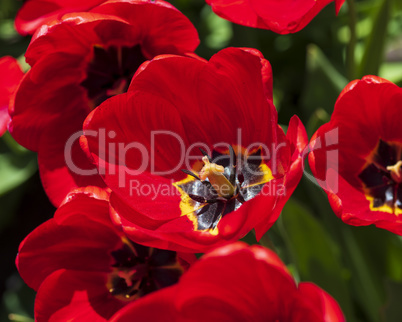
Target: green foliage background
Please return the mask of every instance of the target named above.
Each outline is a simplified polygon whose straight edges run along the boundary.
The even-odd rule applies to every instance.
[[[347,0],[336,18],[333,3],[328,6],[304,29],[298,33],[289,35],[278,35],[266,30],[259,30],[232,24],[216,16],[203,0],[172,0],[171,2],[191,20],[198,30],[202,42],[196,52],[206,59],[226,46],[258,48],[272,64],[274,79],[274,100],[279,113],[279,121],[285,127],[292,115],[297,114],[305,125],[310,137],[320,125],[328,121],[339,93],[349,81],[370,74],[379,75],[402,86],[402,0]],[[387,231],[371,227],[353,227],[342,223],[334,214],[329,206],[326,194],[305,176],[275,225],[261,240],[262,244],[275,250],[288,266],[297,280],[314,282],[331,294],[340,304],[348,321],[402,321],[402,238]],[[37,169],[36,155],[19,146],[7,132],[0,140],[0,244],[1,254],[0,277],[0,321],[31,321],[33,314],[34,292],[25,285],[18,275],[14,262],[19,244],[27,234],[42,222],[51,217],[54,211],[42,189]],[[18,36],[13,27],[13,20],[22,1],[0,0],[0,56],[9,55],[16,57],[23,63],[23,55],[31,38]],[[256,243],[254,235],[250,234],[243,239],[250,243]]]

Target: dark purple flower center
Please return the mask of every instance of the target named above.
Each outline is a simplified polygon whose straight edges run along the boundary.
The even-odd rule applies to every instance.
[[[227,214],[238,209],[243,203],[253,198],[261,191],[265,184],[272,179],[272,173],[263,161],[260,148],[243,159],[237,157],[233,149],[231,147],[228,154],[223,154],[213,149],[212,157],[208,156],[203,152],[211,164],[221,166],[225,169],[222,173],[230,183],[231,187],[227,187],[226,191],[233,191],[230,195],[223,196],[218,190],[225,191],[224,183],[221,187],[214,186],[211,179],[203,180],[196,174],[187,170],[182,170],[189,175],[186,179],[175,183],[182,195],[182,201],[181,208],[192,221],[196,221],[197,230],[214,230],[217,226],[220,220]],[[192,213],[187,214],[189,208]]]
[[[402,173],[401,163],[402,157],[402,146],[397,144],[389,143],[380,140],[371,159],[371,163],[368,163],[359,175],[367,196],[371,199],[371,207],[382,211],[387,210],[392,213],[396,213],[397,211],[402,209],[402,184],[398,177],[398,173]],[[386,205],[386,209],[382,207]]]
[[[112,46],[105,48],[98,46],[93,46],[93,57],[87,67],[87,78],[80,84],[87,90],[87,94],[94,108],[99,105],[109,97],[126,92],[130,83],[131,79],[138,68],[146,59],[142,53],[140,45],[136,45],[132,47],[120,47]]]
[[[110,253],[116,262],[112,266],[112,271],[109,276],[108,287],[110,293],[118,298],[125,300],[132,300],[143,296],[154,291],[177,283],[183,272],[183,268],[180,264],[176,252],[147,247],[132,242],[124,238],[122,247]]]

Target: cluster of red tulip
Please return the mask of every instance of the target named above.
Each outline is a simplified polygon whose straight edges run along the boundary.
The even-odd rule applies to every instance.
[[[93,0],[89,1],[27,0],[15,19],[16,30],[23,35],[34,34],[24,57],[31,68],[24,75],[15,60],[7,56],[0,60],[0,72],[8,77],[1,82],[0,131],[8,130],[19,144],[37,153],[42,184],[51,202],[58,208],[53,218],[36,228],[21,244],[16,262],[20,275],[29,286],[36,290],[35,319],[39,321],[133,321],[344,321],[343,313],[334,299],[319,287],[309,282],[296,283],[285,266],[273,251],[258,245],[249,246],[237,241],[254,229],[258,241],[275,222],[302,177],[306,156],[316,180],[327,194],[335,214],[350,225],[375,225],[402,236],[402,134],[400,130],[402,89],[387,80],[371,75],[352,82],[339,95],[330,122],[322,126],[309,141],[303,125],[297,116],[290,119],[286,134],[278,124],[273,98],[271,65],[258,50],[250,48],[225,48],[207,61],[194,53],[199,41],[196,29],[184,15],[171,5],[161,0]],[[235,23],[285,34],[296,32],[305,27],[331,0],[286,1],[234,0],[206,0],[215,13]],[[340,9],[345,0],[335,0],[336,11]],[[198,260],[193,253],[205,253]]]

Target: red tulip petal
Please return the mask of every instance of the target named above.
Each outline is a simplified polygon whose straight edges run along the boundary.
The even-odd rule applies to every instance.
[[[67,170],[62,153],[67,139],[82,128],[82,122],[96,104],[88,99],[88,92],[81,83],[88,79],[88,65],[94,63],[95,48],[136,47],[140,52],[138,60],[149,58],[161,53],[176,54],[184,54],[195,49],[199,41],[196,31],[188,19],[168,3],[161,1],[151,2],[143,0],[131,1],[108,1],[92,12],[69,13],[45,24],[36,32],[26,53],[26,61],[33,66],[17,91],[15,102],[11,108],[12,121],[10,131],[15,139],[22,145],[39,153],[41,176],[47,192],[56,207],[68,191],[78,186],[92,184],[103,185],[99,177],[86,177],[85,175],[73,173],[72,169]],[[80,168],[91,169],[90,164],[75,145],[73,159]],[[31,0],[33,15],[37,14],[39,9],[35,5],[35,0]],[[64,10],[69,4],[56,3]],[[54,9],[42,8],[44,12]],[[73,7],[79,3],[70,3]],[[90,7],[96,3],[86,4]]]
[[[306,131],[298,116],[294,116],[290,119],[288,130],[286,135],[287,143],[290,147],[291,155],[291,164],[283,179],[277,179],[272,184],[274,188],[271,195],[275,196],[275,203],[271,215],[264,218],[259,224],[255,226],[256,238],[258,240],[268,231],[278,218],[285,204],[290,197],[300,181],[303,174],[304,164],[304,159],[307,152],[306,148],[308,143],[308,139]]]
[[[10,122],[10,118],[8,110],[9,108],[11,96],[13,95],[19,83],[23,76],[23,73],[20,66],[15,58],[8,56],[0,58],[0,136],[2,136],[6,130],[9,122]]]
[[[40,142],[40,147],[38,155],[38,161],[41,179],[43,187],[52,203],[56,206],[60,204],[69,192],[78,187],[91,185],[101,187],[105,187],[104,182],[98,174],[96,167],[92,164],[79,145],[79,138],[81,133],[78,132],[75,137],[64,137],[72,128],[80,129],[83,126],[79,116],[56,128],[51,130],[43,136]],[[59,143],[62,142],[71,142],[64,146]],[[60,133],[57,136],[53,133]]]
[[[301,293],[301,296],[309,300],[315,309],[320,312],[320,319],[317,321],[332,322],[341,322],[345,321],[343,314],[338,304],[330,295],[314,284],[307,282],[303,282],[298,285],[299,292]]]
[[[286,309],[282,300],[297,290],[294,282],[283,265],[274,253],[258,246],[250,248],[243,244],[229,245],[207,255],[197,262],[191,268],[182,278],[177,286],[176,304],[179,312],[186,318],[196,318],[196,321],[214,320],[218,317],[226,317],[224,321],[252,321],[261,320],[270,321],[279,320]],[[249,274],[251,269],[254,274]]]
[[[68,0],[70,1],[62,0],[30,0],[25,2],[17,14],[15,21],[16,30],[22,35],[33,34],[38,27],[47,21],[50,21],[68,12],[76,12],[85,11],[105,1],[106,0],[89,0],[84,2],[80,0]]]
[[[299,1],[287,0],[280,1],[270,0],[265,1],[253,0],[246,1],[244,0],[237,1],[229,0],[207,0],[206,2],[212,6],[212,10],[220,16],[232,22],[251,27],[266,29],[282,34],[293,33],[298,31],[305,27],[324,7],[334,0],[323,0],[319,1],[311,0],[297,0]],[[336,9],[337,14],[344,0],[335,0]]]
[[[90,11],[96,13],[102,13],[119,17],[125,20],[130,24],[138,26],[138,34],[142,35],[142,45],[146,56],[153,57],[162,53],[179,54],[187,52],[193,52],[199,44],[199,41],[196,29],[191,23],[186,16],[185,16],[169,3],[163,1],[157,0],[150,2],[147,0],[131,0],[127,1],[108,1]],[[135,4],[136,10],[130,10]]]
[[[107,321],[110,317],[127,303],[119,300],[109,293],[106,287],[107,279],[107,275],[103,273],[65,270],[58,270],[46,278],[39,288],[35,302],[35,319],[38,321],[67,321],[71,320],[90,321]]]
[[[156,321],[179,322],[180,319],[175,309],[173,300],[176,294],[176,286],[171,286],[158,291],[129,304],[117,312],[110,320],[113,322],[132,322],[134,317],[138,321]]]
[[[372,162],[372,156],[379,144],[380,140],[386,143],[401,144],[402,140],[400,133],[400,103],[402,99],[402,89],[390,82],[375,76],[366,76],[361,80],[352,82],[343,90],[336,103],[334,112],[330,122],[319,128],[312,138],[310,145],[312,152],[309,156],[309,160],[312,171],[318,182],[326,191],[333,209],[337,216],[347,223],[353,225],[366,225],[373,224],[399,234],[401,233],[401,220],[394,214],[383,209],[373,209],[369,200],[363,188],[363,182],[360,176],[362,172]]]
[[[108,252],[115,249],[117,244],[122,242],[120,234],[114,228],[109,218],[107,201],[93,197],[93,192],[90,188],[88,192],[72,195],[57,211],[54,218],[37,227],[33,232],[29,234],[21,244],[16,262],[21,275],[28,285],[36,290],[40,284],[52,271],[63,268],[105,272],[109,270],[112,259]]]

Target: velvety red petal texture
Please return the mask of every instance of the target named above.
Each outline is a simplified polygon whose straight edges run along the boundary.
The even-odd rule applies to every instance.
[[[280,1],[274,0],[242,0],[238,1],[230,0],[206,0],[216,14],[232,22],[246,26],[271,30],[277,33],[284,34],[293,33],[299,31],[305,27],[323,8],[334,0],[284,0]],[[337,13],[345,0],[335,0],[336,14]]]
[[[29,286],[37,290],[45,278],[53,272],[60,269],[68,269],[93,272],[109,272],[112,259],[107,253],[114,250],[121,241],[122,233],[115,229],[109,218],[108,209],[108,200],[104,198],[106,193],[95,187],[71,193],[67,200],[56,212],[54,218],[49,220],[38,227],[26,237],[20,246],[16,262],[20,275]]]
[[[292,155],[291,158],[291,165],[288,171],[280,182],[277,183],[277,189],[283,188],[285,191],[279,194],[273,209],[271,216],[262,221],[255,228],[256,236],[258,240],[268,231],[278,218],[285,204],[288,200],[297,186],[303,174],[305,156],[307,152],[308,139],[306,131],[298,116],[293,116],[290,121],[286,135],[286,137],[291,146]],[[275,194],[275,191],[271,192]]]
[[[134,77],[127,93],[110,98],[91,113],[86,120],[81,144],[92,157],[104,181],[112,191],[111,199],[112,217],[135,240],[149,246],[185,251],[203,252],[218,245],[237,240],[255,227],[260,238],[278,217],[283,205],[295,188],[302,174],[302,157],[307,138],[304,128],[297,117],[292,118],[287,136],[277,124],[277,113],[272,102],[272,74],[270,65],[257,50],[238,48],[227,48],[212,57],[209,62],[187,57],[171,56],[159,56],[141,67]],[[232,211],[224,215],[217,225],[218,233],[196,229],[195,223],[187,215],[192,212],[183,212],[182,197],[173,183],[185,179],[186,175],[181,169],[191,170],[200,165],[202,155],[199,148],[209,151],[224,149],[231,145],[239,157],[246,149],[253,150],[260,146],[271,177],[261,185],[261,191]],[[106,144],[99,143],[101,136],[106,138]]]
[[[7,56],[0,58],[0,136],[2,136],[7,129],[8,123],[10,122],[10,118],[8,110],[10,104],[10,100],[17,87],[23,76],[23,72],[16,59],[10,56]]]
[[[330,322],[341,321],[345,321],[343,314],[338,304],[331,296],[316,285],[312,283],[308,282],[303,282],[297,285],[302,298],[307,299],[317,310],[317,314],[319,311],[319,321]],[[306,320],[304,316],[300,316],[300,321]]]
[[[199,42],[196,30],[188,19],[172,6],[162,1],[127,0],[125,1],[107,1],[87,12],[59,15],[57,19],[41,26],[34,35],[26,53],[26,60],[32,67],[21,82],[10,110],[11,117],[10,132],[19,143],[27,148],[38,152],[41,177],[46,192],[54,205],[58,206],[69,191],[77,187],[88,185],[104,185],[96,170],[80,150],[78,140],[83,121],[90,111],[107,98],[126,91],[133,75],[142,62],[159,54],[185,54],[194,50]],[[25,4],[38,8],[30,12],[35,15],[43,1],[32,0]],[[64,5],[59,1],[49,1],[69,11],[68,2]],[[89,9],[101,1],[87,3]],[[82,5],[75,1],[71,5]]]
[[[134,319],[138,321],[154,321],[179,322],[174,305],[174,297],[175,299],[177,287],[175,285],[161,290],[139,300],[131,305],[126,306],[127,309],[120,309],[109,321],[121,321],[132,322]]]
[[[18,12],[15,21],[15,29],[22,35],[33,34],[37,28],[48,21],[56,19],[66,13],[71,12],[75,12],[86,11],[105,1],[106,0],[88,0],[84,1],[80,0],[27,0]]]
[[[28,285],[38,291],[35,303],[35,320],[40,321],[68,321],[73,320],[106,321],[121,308],[131,302],[136,302],[140,305],[143,298],[177,282],[183,272],[187,270],[197,259],[193,254],[177,254],[173,252],[148,248],[131,242],[123,232],[115,227],[109,217],[108,207],[109,193],[97,187],[87,187],[74,190],[68,195],[56,212],[54,217],[38,227],[21,243],[16,261],[20,275]],[[161,296],[156,295],[156,300]]]
[[[125,306],[126,303],[117,299],[105,290],[106,276],[107,275],[93,271],[86,271],[66,270],[60,269],[48,276],[40,286],[35,301],[35,321],[94,321],[98,322],[103,321],[108,321],[111,316],[120,309]]]
[[[386,229],[398,234],[402,235],[401,204],[399,200],[402,194],[400,182],[394,180],[388,167],[393,165],[402,158],[399,151],[402,143],[400,107],[402,102],[402,89],[390,82],[375,76],[366,76],[361,80],[352,82],[343,90],[336,103],[330,122],[320,127],[311,139],[309,161],[314,175],[319,183],[325,190],[335,214],[345,222],[352,225],[365,225],[374,224],[378,227]],[[377,185],[377,189],[386,184],[394,189],[394,197],[377,195],[378,203],[383,198],[393,198],[395,205],[393,209],[390,205],[387,212],[382,205],[375,206],[369,198],[374,198],[365,189],[367,183]],[[362,172],[369,167],[369,172]],[[396,149],[390,151],[386,149]]]
[[[166,316],[168,320],[177,321],[325,321],[344,321],[343,315],[337,303],[326,293],[311,283],[301,283],[298,288],[285,266],[274,252],[259,246],[251,246],[241,243],[236,243],[219,248],[212,252],[205,255],[184,274],[179,283],[170,288],[171,298],[169,303],[164,299],[160,299],[155,305],[161,304],[157,311],[156,321]],[[130,321],[141,311],[134,302],[115,314],[111,321]]]

